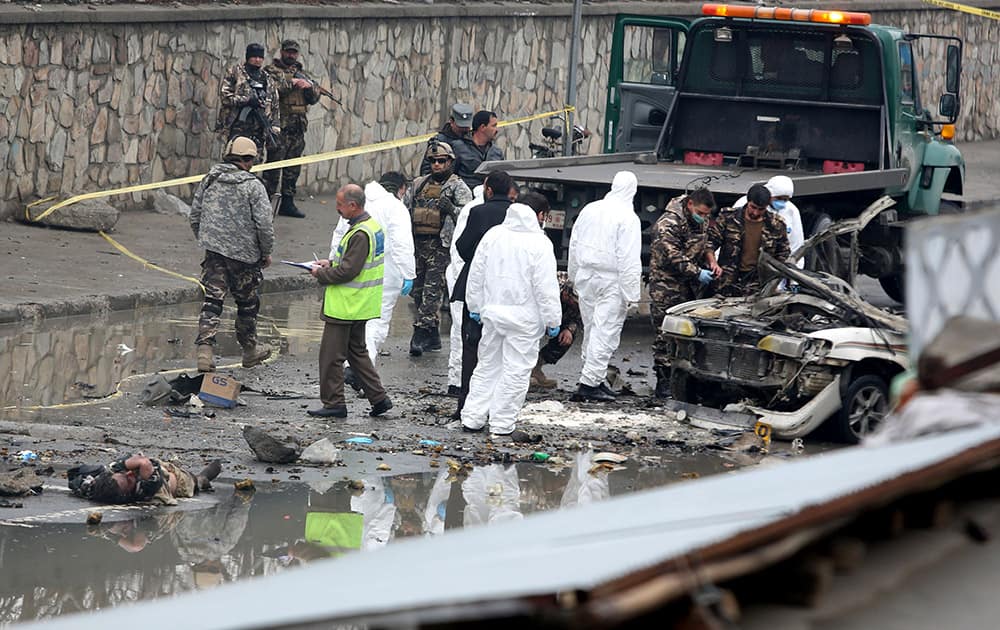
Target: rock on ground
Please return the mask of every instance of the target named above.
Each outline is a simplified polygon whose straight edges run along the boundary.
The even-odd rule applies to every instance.
[[[92,231],[107,231],[114,227],[120,215],[120,211],[103,200],[99,199],[87,199],[61,208],[37,222],[44,226]],[[32,217],[41,215],[47,208],[32,208]]]

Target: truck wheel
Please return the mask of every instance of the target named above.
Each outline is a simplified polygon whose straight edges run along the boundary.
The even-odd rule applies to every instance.
[[[840,442],[851,444],[856,444],[879,426],[889,411],[888,387],[884,379],[875,375],[868,374],[859,377],[851,382],[842,400],[842,408],[829,419],[831,437]]]
[[[905,281],[904,283],[905,273],[898,272],[893,274],[878,278],[879,282],[884,291],[890,298],[899,303],[904,303],[905,297]]]
[[[833,238],[812,248],[805,255],[805,269],[812,271],[822,271],[840,277],[841,259],[840,250],[835,238]],[[809,233],[809,237],[827,228],[833,223],[833,219],[826,213],[817,213],[814,219]]]

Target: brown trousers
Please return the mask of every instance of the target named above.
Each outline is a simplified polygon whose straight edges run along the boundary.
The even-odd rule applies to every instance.
[[[351,323],[337,323],[325,322],[319,353],[320,398],[325,408],[346,405],[344,390],[344,369],[343,364],[346,359],[362,385],[367,399],[374,405],[384,400],[387,396],[367,351],[365,340],[365,320]]]

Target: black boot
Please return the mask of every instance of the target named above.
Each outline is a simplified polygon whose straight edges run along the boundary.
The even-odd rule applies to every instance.
[[[571,401],[578,402],[611,402],[615,400],[614,396],[607,393],[600,387],[590,386],[580,383],[577,391],[571,397]]]
[[[660,399],[666,399],[671,398],[670,381],[670,372],[669,368],[663,367],[656,367],[655,370],[657,378],[654,394],[655,398]]]
[[[439,330],[436,326],[435,328],[427,330],[427,336],[424,345],[424,351],[438,351],[442,349],[442,345]]]
[[[418,357],[422,355],[424,350],[424,346],[427,340],[428,334],[426,330],[420,327],[414,326],[413,334],[410,341],[410,356]]]
[[[287,216],[295,218],[305,218],[306,215],[299,210],[295,205],[293,196],[289,195],[282,195],[278,214],[282,216]]]
[[[219,459],[215,459],[208,464],[197,476],[198,490],[206,491],[211,489],[211,483],[221,472],[221,462]]]

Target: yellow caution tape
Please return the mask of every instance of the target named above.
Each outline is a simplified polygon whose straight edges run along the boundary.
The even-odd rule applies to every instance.
[[[1000,12],[942,0],[922,0],[926,3],[935,5],[961,12],[992,19],[1000,20]]]
[[[423,143],[435,136],[437,132],[406,138],[365,145],[257,165],[252,168],[250,172],[258,172],[355,156]],[[53,199],[51,198],[34,202],[26,208],[26,220],[35,222],[39,221],[59,209],[84,200],[151,190],[175,186],[199,183],[204,178],[203,174],[188,177],[136,185],[116,189],[80,194],[54,204],[34,218],[27,209]],[[505,121],[498,124],[500,127],[519,124],[574,111],[573,107],[568,106],[561,109]]]
[[[197,284],[204,294],[207,290],[202,283],[196,278],[180,274],[161,267],[133,253],[104,232],[100,230],[99,234],[114,247],[127,256],[139,262],[146,268],[150,268],[175,277]]]

